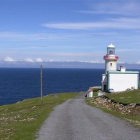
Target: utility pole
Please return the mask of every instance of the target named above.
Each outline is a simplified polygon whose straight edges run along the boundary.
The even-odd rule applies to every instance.
[[[41,78],[41,105],[43,105],[43,95],[42,84],[42,80],[43,76],[42,71],[42,64],[40,67],[40,72],[41,76],[40,74]]]

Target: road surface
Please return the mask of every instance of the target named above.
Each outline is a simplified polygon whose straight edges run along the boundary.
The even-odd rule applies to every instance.
[[[80,93],[76,98],[72,99],[71,99],[60,105],[55,108],[54,110],[46,120],[37,134],[37,140],[140,140],[140,133],[137,129],[133,127],[127,122],[123,120],[106,113],[96,108],[88,106],[85,102],[84,99],[84,93]]]

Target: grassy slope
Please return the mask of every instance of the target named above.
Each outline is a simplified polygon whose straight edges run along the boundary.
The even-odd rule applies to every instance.
[[[140,103],[140,89],[136,90],[130,91],[128,91],[120,93],[114,94],[105,95],[107,96],[107,97],[115,100],[116,102],[121,103],[127,104],[132,103]],[[95,106],[92,100],[92,98],[87,98],[86,100],[87,104],[89,104],[91,106],[96,107],[104,111],[104,112],[109,113],[115,116],[123,118],[130,120],[134,120],[135,125],[140,124],[140,123],[137,122],[140,122],[140,118],[138,118],[131,116],[125,115],[115,111],[106,109],[106,108],[101,107],[97,106]]]
[[[23,101],[19,103],[8,105],[0,106],[0,139],[3,140],[7,139],[12,140],[33,140],[37,131],[43,122],[56,105],[60,104],[67,100],[67,99],[74,98],[79,93],[74,93],[66,94],[62,93],[60,94],[56,94],[59,96],[55,96],[51,95],[43,97],[43,99],[44,103],[42,107],[40,104],[40,98],[28,99]]]
[[[116,102],[121,103],[127,104],[132,103],[140,103],[140,89],[136,90],[130,91],[128,91],[120,93],[114,94],[105,95],[107,96],[107,97],[115,100]]]
[[[124,118],[125,119],[132,120],[140,122],[140,118],[138,118],[131,116],[125,115],[118,112],[117,111],[109,110],[103,107],[101,107],[94,105],[91,98],[87,98],[86,101],[87,104],[93,107],[96,107],[102,110],[107,113],[111,114],[117,117]]]

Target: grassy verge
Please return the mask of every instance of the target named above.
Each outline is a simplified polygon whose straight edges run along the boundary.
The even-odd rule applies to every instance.
[[[79,93],[63,93],[55,95],[52,94],[48,96],[44,96],[43,99],[43,106],[40,105],[40,98],[28,99],[18,103],[9,105],[0,106],[0,139],[3,140],[9,139],[10,140],[33,140],[35,139],[35,135],[37,131],[40,127],[43,122],[56,105],[60,104],[69,99],[72,98],[76,97],[78,94]]]
[[[140,89],[137,90],[129,91],[113,94],[111,94],[105,95],[109,98],[112,99],[118,103],[128,104],[133,103],[140,103]],[[86,101],[87,104],[91,106],[96,107],[102,110],[107,113],[111,114],[117,117],[123,118],[127,120],[136,126],[139,126],[140,128],[140,118],[135,117],[119,113],[119,112],[113,110],[109,110],[103,107],[97,106],[94,104],[94,102],[92,98],[87,98]],[[96,92],[95,95],[93,96],[96,96]]]
[[[138,118],[131,116],[125,115],[115,111],[111,110],[109,110],[103,107],[97,106],[93,103],[91,98],[87,98],[86,101],[87,104],[93,107],[96,107],[102,110],[107,113],[114,115],[114,116],[123,118],[132,120],[137,121],[139,121],[140,123],[140,118]]]
[[[117,102],[120,103],[128,104],[131,103],[140,103],[140,89],[136,90],[128,91],[125,92],[113,94],[106,95],[108,98],[113,99]]]
[[[93,92],[93,96],[98,96],[98,93],[97,92]]]

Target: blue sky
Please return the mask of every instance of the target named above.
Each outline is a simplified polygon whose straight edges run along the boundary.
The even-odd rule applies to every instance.
[[[71,62],[76,61],[81,62],[100,63],[104,63],[103,57],[106,53],[107,46],[111,43],[116,46],[116,53],[119,57],[118,63],[127,63],[140,64],[140,0],[0,0],[0,62],[4,64],[5,63],[37,63],[57,61],[62,62],[60,61]]]

